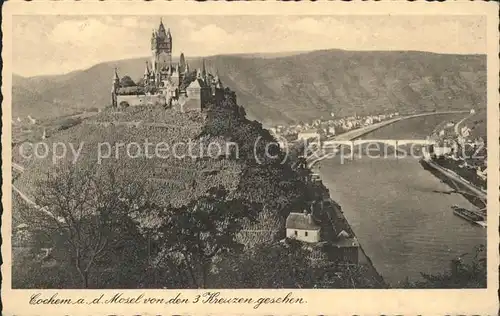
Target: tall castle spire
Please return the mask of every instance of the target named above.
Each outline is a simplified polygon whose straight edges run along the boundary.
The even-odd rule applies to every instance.
[[[162,18],[160,18],[160,24],[158,30],[158,37],[160,37],[165,38],[167,34],[166,34],[164,25],[163,24]]]
[[[172,49],[172,37],[169,30],[166,32],[162,19],[160,19],[160,23],[157,31],[153,35],[151,42],[152,42],[152,56],[151,63],[153,66],[153,70],[155,73],[164,69],[169,68],[172,64],[172,55],[171,57]]]
[[[117,69],[115,66],[114,71],[113,82],[119,81],[120,80],[118,75],[117,73]]]
[[[183,53],[180,54],[179,64],[181,71],[185,71],[185,69],[186,63],[185,58]]]
[[[119,83],[120,79],[117,72],[117,68],[115,67],[114,71],[112,87],[111,92],[111,103],[113,107],[116,107],[117,105],[117,92],[119,88]]]
[[[202,67],[201,74],[204,79],[206,75],[206,70],[205,59],[203,59],[202,62]]]

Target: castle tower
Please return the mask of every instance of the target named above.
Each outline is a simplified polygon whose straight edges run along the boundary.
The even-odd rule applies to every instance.
[[[202,75],[202,69],[197,69],[196,79],[190,83],[186,89],[186,93],[187,99],[183,106],[183,111],[201,111],[210,99],[210,88],[206,84]]]
[[[152,58],[153,71],[156,72],[160,71],[161,69],[169,67],[172,62],[171,52],[172,54],[172,37],[169,28],[167,32],[164,26],[162,20],[161,20],[157,31],[153,31],[151,42]]]

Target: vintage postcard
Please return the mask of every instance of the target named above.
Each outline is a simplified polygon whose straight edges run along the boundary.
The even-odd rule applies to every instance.
[[[498,312],[499,129],[498,4],[455,1],[451,3],[369,2],[238,3],[156,2],[42,2],[8,2],[3,8],[2,199],[3,315],[298,315],[465,314],[492,315]]]

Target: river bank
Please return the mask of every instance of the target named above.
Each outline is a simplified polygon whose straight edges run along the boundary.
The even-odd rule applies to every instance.
[[[385,281],[383,277],[377,270],[375,266],[372,261],[363,248],[362,244],[360,244],[358,250],[359,264],[364,265],[367,269],[367,276],[365,277],[375,280],[378,284],[380,288],[389,288],[389,285]],[[345,217],[340,205],[334,205],[333,210],[337,216],[337,218],[342,218],[342,221],[351,228],[352,235],[357,238],[352,228]]]
[[[420,162],[424,169],[425,169],[432,173],[435,176],[450,186],[452,189],[457,191],[457,194],[461,194],[473,204],[477,207],[482,209],[486,207],[486,203],[487,193],[484,191],[476,187],[468,181],[452,171],[443,167],[431,160],[424,159]]]
[[[336,226],[344,227],[345,231],[352,237],[357,239],[356,235],[344,214],[341,206],[332,199],[329,191],[327,187],[323,184],[321,184],[322,187],[327,196],[324,197],[324,201],[328,201],[327,206],[323,211],[325,211],[330,219],[335,219],[336,223]],[[372,280],[376,288],[388,288],[389,286],[380,273],[378,272],[370,258],[366,253],[363,248],[361,244],[359,244],[358,251],[358,264],[363,266],[366,268],[364,277],[368,280]]]
[[[448,268],[450,261],[460,255],[471,251],[476,245],[486,243],[486,232],[483,228],[472,226],[467,222],[453,215],[451,208],[454,204],[467,208],[475,207],[462,196],[447,194],[449,187],[421,166],[418,159],[409,157],[404,159],[372,159],[366,158],[341,163],[339,159],[329,159],[319,162],[315,167],[330,192],[330,197],[342,206],[342,212],[354,231],[367,257],[371,259],[374,267],[391,287],[400,287],[406,279],[417,280],[421,278],[421,272],[430,274],[441,273]],[[435,117],[417,118],[402,122],[396,122],[364,137],[378,139],[424,137],[440,122],[447,117]]]

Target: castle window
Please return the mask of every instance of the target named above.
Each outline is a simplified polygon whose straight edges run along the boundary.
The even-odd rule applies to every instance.
[[[295,230],[294,233],[295,236],[299,235],[298,234],[297,230]]]
[[[304,233],[305,237],[309,236],[308,235],[308,232],[307,231]]]

